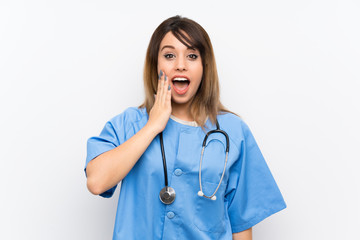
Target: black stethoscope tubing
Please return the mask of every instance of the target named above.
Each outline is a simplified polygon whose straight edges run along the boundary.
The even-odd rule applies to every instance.
[[[226,139],[226,151],[228,154],[229,150],[229,139],[228,135],[225,131],[221,130],[219,125],[218,121],[216,121],[216,125],[217,129],[209,131],[206,135],[203,141],[202,147],[205,147],[206,145],[207,138],[213,133],[220,133],[224,135]]]
[[[166,159],[164,146],[163,141],[163,136],[162,131],[159,136],[160,138],[161,151],[162,155],[163,164],[164,174],[165,182],[165,186],[168,186],[168,181],[167,170]]]
[[[163,163],[165,186],[160,192],[159,199],[165,204],[170,204],[174,202],[176,195],[175,190],[172,188],[168,186],[168,182],[167,169],[165,152],[163,140],[163,136],[162,131],[159,135],[160,139],[160,143]],[[218,121],[216,121],[216,127],[218,127],[214,130],[209,131],[204,138],[202,146],[202,154],[203,156],[204,149],[206,145],[207,140],[210,135],[214,133],[220,133],[224,135],[226,139],[226,158],[223,173],[217,189],[215,191],[210,197],[205,195],[202,191],[201,180],[201,164],[200,167],[199,174],[200,190],[198,194],[200,196],[214,200],[216,200],[216,196],[215,198],[213,198],[215,195],[223,178],[225,172],[227,160],[227,158],[229,150],[229,139],[228,135],[225,131],[221,130]],[[201,162],[202,160],[202,156],[201,157]]]
[[[168,186],[168,182],[167,169],[165,151],[163,142],[163,138],[162,131],[159,135],[160,139],[161,150],[162,154],[163,166],[164,170],[165,186],[160,192],[159,197],[162,203],[163,202],[165,204],[170,204],[174,202],[176,195],[175,190],[172,188]]]

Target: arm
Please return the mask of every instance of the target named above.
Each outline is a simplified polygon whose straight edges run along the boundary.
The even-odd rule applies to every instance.
[[[104,192],[119,183],[130,171],[158,133],[162,132],[167,123],[171,113],[171,90],[168,89],[169,81],[164,81],[164,74],[159,81],[157,94],[154,105],[150,112],[147,124],[131,138],[117,147],[100,155],[89,162],[86,169],[87,177],[87,186],[90,192],[96,195],[100,194]]]
[[[109,151],[102,154],[90,161],[86,169],[87,175],[87,186],[90,192],[96,195],[99,195],[117,184],[125,177],[135,164],[151,142],[157,134],[151,125],[147,125],[131,138],[119,146]]]
[[[233,233],[233,240],[252,240],[252,228],[250,228],[241,232],[235,233]]]

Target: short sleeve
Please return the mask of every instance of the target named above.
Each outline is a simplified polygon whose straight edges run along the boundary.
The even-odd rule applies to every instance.
[[[279,189],[252,134],[246,123],[242,123],[243,131],[243,140],[240,147],[241,152],[239,158],[235,164],[231,167],[227,191],[225,196],[228,203],[228,211],[233,233],[243,231],[253,226],[273,214],[287,207]]]
[[[106,152],[115,148],[125,141],[125,129],[124,114],[120,114],[105,124],[105,125],[99,136],[92,137],[88,139],[87,144],[87,154],[85,166],[84,170],[86,175],[86,168],[88,164],[91,160],[105,152]],[[99,195],[106,198],[111,197],[116,189],[117,185],[112,188]]]

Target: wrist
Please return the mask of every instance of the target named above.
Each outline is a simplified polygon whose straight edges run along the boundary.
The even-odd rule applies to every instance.
[[[150,122],[147,122],[143,129],[143,130],[153,138],[157,136],[162,130],[161,130],[155,125]]]

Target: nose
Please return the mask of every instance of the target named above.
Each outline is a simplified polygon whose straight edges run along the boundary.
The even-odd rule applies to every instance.
[[[178,57],[176,63],[176,70],[181,71],[183,71],[187,70],[186,63],[186,59],[183,57]]]

